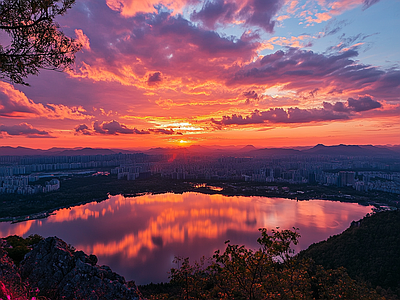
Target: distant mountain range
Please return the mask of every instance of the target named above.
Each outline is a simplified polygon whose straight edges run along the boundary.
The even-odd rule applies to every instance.
[[[310,149],[302,151],[302,153],[312,154],[329,155],[336,155],[359,156],[383,155],[392,155],[396,153],[392,150],[387,148],[383,148],[370,145],[360,145],[362,146],[355,145],[344,145],[342,144],[334,146],[326,146],[322,144],[319,144],[314,147]]]
[[[51,148],[47,150],[26,148],[24,147],[20,147],[0,146],[0,156],[67,156],[90,155],[106,155],[122,153],[136,153],[139,151],[134,151],[119,149],[114,149],[92,148],[55,148]]]
[[[363,156],[400,156],[400,145],[390,147],[366,145],[342,145],[326,146],[321,143],[311,148],[266,148],[258,149],[252,145],[248,145],[243,147],[233,147],[205,146],[195,145],[185,148],[154,148],[144,151],[139,151],[120,149],[90,148],[52,148],[47,150],[5,146],[0,146],[0,156],[67,156],[90,155],[108,155],[122,153],[135,153],[142,152],[149,155],[171,155],[169,154],[184,155],[217,156],[237,156],[237,155],[249,157],[287,156],[294,155],[318,155]]]

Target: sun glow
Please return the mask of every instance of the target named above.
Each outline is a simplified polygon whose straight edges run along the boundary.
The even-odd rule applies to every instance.
[[[192,142],[187,140],[182,140],[182,139],[178,141],[178,144],[181,146],[186,146],[190,144]]]

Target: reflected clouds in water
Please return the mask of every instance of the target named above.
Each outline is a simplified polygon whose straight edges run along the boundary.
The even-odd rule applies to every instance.
[[[302,236],[296,251],[307,248],[310,244],[339,233],[348,227],[351,221],[362,218],[372,208],[355,204],[318,200],[304,201],[276,198],[211,195],[196,193],[173,194],[167,193],[126,198],[121,195],[110,196],[108,200],[99,203],[94,202],[71,208],[59,210],[46,219],[29,221],[15,224],[0,223],[0,235],[5,236],[13,234],[25,236],[36,233],[46,236],[58,236],[78,249],[98,256],[99,263],[110,265],[112,269],[139,284],[166,281],[174,256],[189,256],[193,259],[199,259],[202,255],[211,256],[216,249],[223,249],[225,240],[229,239],[232,243],[243,244],[253,248],[257,248],[258,227],[289,229],[297,226]]]

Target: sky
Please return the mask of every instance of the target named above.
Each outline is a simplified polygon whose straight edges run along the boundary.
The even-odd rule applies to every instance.
[[[70,71],[61,72],[42,70],[38,76],[30,76],[26,80],[31,86],[26,86],[0,81],[0,145],[47,149],[53,147],[85,147],[139,149],[157,147],[175,147],[195,145],[252,145],[262,148],[317,145],[358,144],[389,145],[400,144],[400,0],[211,0],[77,0],[72,8],[57,20],[61,31],[83,44]]]

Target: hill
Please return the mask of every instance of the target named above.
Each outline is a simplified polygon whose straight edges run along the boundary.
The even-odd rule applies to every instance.
[[[346,230],[341,234],[331,237],[326,241],[311,245],[308,249],[301,252],[298,256],[312,258],[317,264],[321,264],[325,268],[337,268],[342,266],[346,268],[351,278],[363,280],[369,282],[374,288],[379,287],[392,290],[400,297],[400,210],[395,211],[387,211],[368,216],[357,222],[353,222],[351,227]]]
[[[326,146],[322,144],[319,144],[314,147],[310,149],[301,152],[305,154],[324,155],[332,155],[355,156],[368,156],[385,155],[383,156],[392,155],[396,155],[395,152],[387,148],[383,148],[370,145],[361,145],[363,146],[355,145],[343,145],[343,144],[331,146]]]

